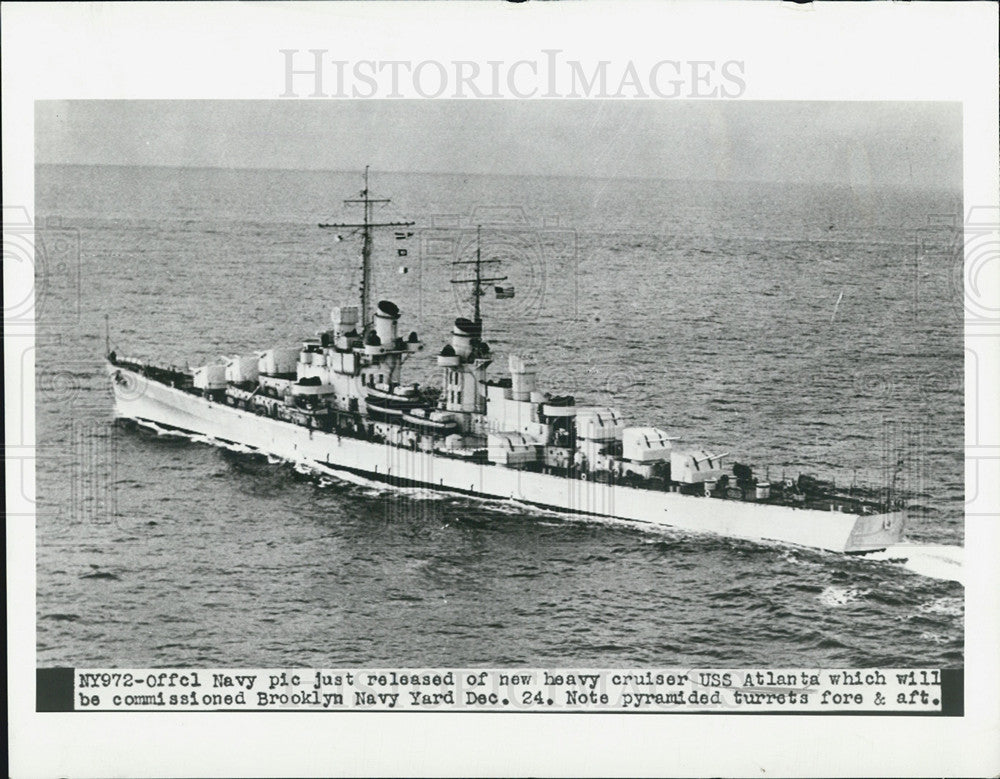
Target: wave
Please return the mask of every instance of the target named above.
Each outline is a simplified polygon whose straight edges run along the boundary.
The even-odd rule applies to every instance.
[[[312,462],[293,461],[270,454],[266,454],[269,464],[290,464],[298,474],[315,477],[319,486],[328,487],[338,483],[346,483],[365,488],[366,494],[374,498],[398,492],[419,499],[454,499],[473,504],[486,505],[495,511],[505,514],[526,514],[538,517],[546,516],[570,523],[599,524],[651,532],[661,537],[705,538],[706,534],[661,526],[637,526],[635,522],[611,517],[590,516],[584,517],[572,513],[526,504],[516,500],[470,495],[449,495],[423,487],[388,486],[382,482]],[[881,552],[866,554],[864,559],[898,564],[911,572],[933,579],[957,582],[964,585],[964,547],[906,543],[887,548]],[[260,454],[258,450],[241,444],[224,441],[200,434],[191,434],[160,427],[156,423],[146,420],[137,423],[165,438],[174,439],[179,438],[220,447],[240,454]],[[820,596],[820,601],[829,606],[842,606],[856,597],[831,593],[828,588]],[[781,547],[786,546],[777,542],[755,541],[756,545]],[[728,539],[730,543],[738,543],[738,539]],[[850,599],[842,602],[844,596]],[[794,558],[788,562],[798,562]]]
[[[956,546],[906,543],[892,546],[883,551],[866,556],[866,558],[897,563],[907,570],[929,578],[947,581],[954,581],[964,585],[964,547]]]
[[[919,613],[955,617],[960,617],[964,612],[964,602],[962,598],[946,597],[942,597],[921,605],[918,609]]]
[[[51,614],[46,614],[41,616],[41,619],[57,621],[76,621],[81,618],[76,614],[58,613],[53,613]]]
[[[193,440],[191,436],[172,429],[164,428],[149,420],[125,420],[128,422],[132,422],[139,427],[151,432],[155,433],[158,437],[162,437],[168,439],[180,439]]]
[[[244,454],[256,454],[260,452],[256,449],[239,443],[216,439],[210,436],[196,433],[189,433],[171,428],[165,428],[150,420],[132,420],[139,426],[154,433],[159,437],[169,440],[186,440],[196,443],[200,443],[222,448],[234,452]]]
[[[828,607],[840,607],[848,605],[862,598],[870,592],[870,590],[850,587],[843,587],[832,585],[825,588],[817,597],[821,604]]]

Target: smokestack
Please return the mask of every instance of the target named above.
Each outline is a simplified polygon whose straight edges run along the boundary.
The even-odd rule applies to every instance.
[[[389,349],[394,348],[394,344],[397,337],[397,324],[400,314],[398,306],[387,300],[381,300],[377,305],[374,319],[375,331],[383,345]]]
[[[464,360],[469,358],[472,352],[472,344],[480,335],[481,327],[469,319],[463,318],[456,318],[454,325],[452,339],[452,346],[456,354]]]

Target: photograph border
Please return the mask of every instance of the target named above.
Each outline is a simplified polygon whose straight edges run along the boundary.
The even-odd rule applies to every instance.
[[[322,5],[142,4],[7,4],[2,7],[5,252],[8,208],[33,221],[33,103],[38,99],[197,98],[276,99],[286,87],[282,50],[323,50],[350,64],[366,60],[543,62],[546,50],[564,50],[589,66],[606,59],[627,69],[627,63],[743,61],[746,87],[737,99],[957,100],[963,102],[966,235],[966,350],[975,356],[973,376],[966,371],[966,406],[975,425],[966,431],[966,490],[976,498],[966,515],[966,716],[880,719],[875,733],[868,717],[631,717],[609,714],[515,718],[504,716],[344,714],[333,722],[301,714],[214,714],[210,725],[187,714],[105,714],[95,717],[35,712],[34,391],[34,327],[22,308],[5,326],[10,754],[11,775],[304,775],[323,774],[742,775],[759,771],[783,775],[993,775],[1000,767],[996,743],[1000,596],[996,566],[1000,435],[995,398],[1000,364],[1000,316],[996,275],[982,274],[970,300],[970,272],[997,258],[995,238],[987,238],[986,259],[968,254],[976,223],[994,237],[997,226],[997,6],[993,4],[820,4],[756,3],[628,4],[628,15],[611,3],[523,4],[378,2]],[[30,300],[34,286],[33,265],[5,263],[5,302]],[[516,99],[531,87],[515,79],[500,99]],[[399,88],[400,96],[428,99],[409,85]]]

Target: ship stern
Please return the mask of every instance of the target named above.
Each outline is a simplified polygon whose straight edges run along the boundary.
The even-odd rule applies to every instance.
[[[894,511],[889,513],[859,516],[848,538],[843,551],[850,554],[860,554],[881,551],[902,541],[904,535],[907,519],[906,511]]]

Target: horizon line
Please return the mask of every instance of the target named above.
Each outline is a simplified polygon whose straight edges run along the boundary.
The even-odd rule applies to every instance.
[[[860,185],[848,182],[827,180],[809,181],[782,179],[740,179],[628,175],[624,176],[594,175],[563,173],[514,173],[459,171],[445,171],[378,169],[377,173],[393,175],[462,176],[491,177],[579,179],[601,181],[661,181],[680,182],[799,185],[810,186],[837,186],[846,188],[875,190],[879,189],[964,192],[964,183],[954,184],[925,185],[915,184],[910,185],[889,183]],[[204,170],[254,172],[260,171],[306,173],[361,174],[365,166],[356,169],[259,166],[192,165],[161,163],[143,163],[127,164],[108,162],[68,162],[35,160],[34,166],[96,167],[107,168],[144,168],[178,170]]]

